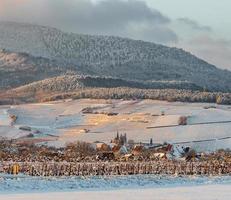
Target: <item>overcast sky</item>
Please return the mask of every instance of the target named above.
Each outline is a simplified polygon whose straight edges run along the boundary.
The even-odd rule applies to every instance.
[[[26,22],[56,27],[68,32],[73,32],[93,34],[113,35],[148,41],[179,47],[191,52],[196,55],[221,68],[231,69],[231,1],[229,0],[136,0],[0,0],[0,20]]]

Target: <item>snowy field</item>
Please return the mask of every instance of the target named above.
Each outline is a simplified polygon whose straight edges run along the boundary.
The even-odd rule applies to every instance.
[[[2,200],[21,199],[19,200],[42,199],[50,200],[57,199],[95,199],[166,199],[179,200],[183,199],[185,200],[189,199],[218,200],[228,200],[231,193],[230,189],[231,185],[231,177],[186,177],[157,176],[151,175],[138,175],[136,176],[122,176],[100,177],[89,177],[57,178],[47,178],[29,177],[23,176],[19,177],[5,176],[1,176],[0,181],[0,199]],[[199,196],[195,196],[195,192]]]
[[[40,177],[33,177],[21,175],[16,177],[9,175],[0,175],[0,193],[17,193],[56,192],[62,191],[66,192],[77,191],[102,191],[109,190],[128,189],[132,189],[136,188],[140,189],[151,188],[174,187],[191,186],[205,185],[218,184],[231,184],[231,176],[217,177],[203,177],[199,176],[183,177],[156,175],[140,175],[118,176],[105,176],[83,177],[46,177],[48,178]]]
[[[116,136],[117,129],[120,133],[126,132],[128,139],[132,139],[138,142],[149,142],[151,137],[156,143],[165,141],[175,143],[188,141],[187,145],[194,147],[199,151],[210,151],[221,148],[231,148],[231,139],[219,140],[222,138],[227,138],[231,136],[231,106],[226,106],[213,104],[191,103],[167,102],[147,100],[139,101],[134,101],[112,100],[113,101],[81,99],[73,101],[61,101],[57,102],[0,107],[0,136],[11,138],[22,138],[32,140],[38,138],[45,138],[51,135],[57,136],[45,144],[52,145],[63,145],[67,142],[77,140],[90,142],[99,141],[108,142]],[[38,200],[42,199],[51,200],[55,199],[58,200],[68,199],[72,200],[81,199],[125,199],[192,200],[196,199],[205,200],[226,200],[230,199],[231,193],[231,177],[202,177],[198,176],[186,177],[163,176],[147,175],[123,176],[93,177],[79,177],[59,178],[51,177],[43,178],[37,177],[0,175],[0,200]],[[178,121],[180,116],[188,116],[188,125],[184,126],[178,126]],[[94,107],[98,114],[84,114],[80,111],[87,107]],[[13,125],[9,115],[17,115],[17,122]],[[27,126],[31,127],[32,131],[19,130],[23,126]],[[118,113],[118,115],[110,116],[101,113],[109,112]],[[25,138],[30,133],[34,133],[34,138]],[[194,142],[200,140],[212,140],[218,139],[214,141]],[[86,129],[90,130],[87,132],[83,131]],[[157,127],[150,129],[147,127]]]
[[[35,138],[45,138],[51,135],[57,136],[47,143],[53,145],[63,145],[67,142],[76,140],[91,142],[97,141],[108,142],[116,136],[116,132],[127,133],[128,139],[132,139],[137,142],[148,142],[152,137],[154,143],[162,143],[166,141],[173,143],[184,142],[200,151],[210,151],[222,148],[231,148],[231,139],[227,138],[231,136],[231,106],[218,105],[214,104],[169,102],[148,100],[136,100],[132,101],[118,100],[98,100],[82,99],[71,101],[61,101],[48,103],[30,104],[6,107],[0,107],[0,136],[11,138],[19,138],[29,134],[27,132],[18,128],[22,126],[28,126],[32,128],[32,133],[39,131],[39,134],[34,134]],[[84,114],[80,111],[87,107],[93,107],[99,114]],[[187,126],[178,126],[178,121],[181,116],[189,117]],[[8,118],[10,114],[16,115],[18,118],[15,124],[12,127]],[[118,113],[118,115],[110,116],[101,113],[109,112]],[[193,142],[199,140],[213,140],[204,142]],[[148,127],[156,127],[152,129],[148,129]]]
[[[143,200],[229,200],[231,195],[230,189],[230,185],[210,185],[206,186],[181,187],[167,188],[142,189],[137,190],[129,189],[124,190],[104,191],[79,192],[49,193],[30,194],[8,195],[0,195],[0,200],[55,200],[77,200],[81,199],[88,200],[93,200],[91,199],[100,200]]]

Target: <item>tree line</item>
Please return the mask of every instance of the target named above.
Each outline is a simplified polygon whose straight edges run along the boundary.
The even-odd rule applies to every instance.
[[[231,93],[209,92],[196,91],[188,90],[166,89],[142,89],[122,87],[118,87],[116,88],[86,88],[80,89],[74,92],[58,94],[43,98],[42,101],[50,101],[70,98],[75,99],[87,98],[100,99],[126,99],[124,100],[142,99],[163,100],[171,102],[179,101],[182,102],[202,102],[211,103],[224,104],[228,105],[231,104]]]

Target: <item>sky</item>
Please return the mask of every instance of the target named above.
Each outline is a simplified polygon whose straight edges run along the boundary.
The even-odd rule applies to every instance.
[[[134,0],[0,0],[0,20],[5,21],[13,21],[40,24],[55,27],[67,32],[71,32],[102,35],[113,35],[148,41],[175,47],[181,48],[221,68],[231,70],[231,1],[229,0]]]

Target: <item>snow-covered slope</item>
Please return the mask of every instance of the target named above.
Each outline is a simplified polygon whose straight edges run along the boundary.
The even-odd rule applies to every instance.
[[[31,127],[33,131],[39,130],[43,134],[50,134],[59,136],[58,141],[56,136],[50,144],[55,145],[65,144],[66,142],[81,141],[92,142],[99,141],[108,143],[116,136],[116,132],[126,133],[128,138],[137,142],[143,142],[148,143],[152,137],[155,144],[164,142],[175,143],[180,143],[186,146],[190,146],[199,151],[213,151],[223,148],[223,149],[230,148],[231,144],[230,132],[231,126],[231,110],[230,106],[212,104],[168,102],[148,100],[141,101],[137,100],[130,101],[118,100],[82,99],[71,101],[62,101],[46,103],[18,105],[12,106],[7,109],[6,106],[0,108],[1,113],[6,126],[0,126],[0,136],[11,138],[20,138],[26,134],[17,128],[25,125]],[[180,116],[188,116],[188,121],[186,126],[177,126],[179,121]],[[11,114],[17,116],[17,120],[12,126],[7,124],[8,119]],[[82,112],[82,110],[89,107],[94,108],[95,114],[87,114]],[[101,113],[118,113],[118,115],[110,116]],[[83,129],[89,129],[88,133],[83,132]]]
[[[30,83],[35,81],[42,80],[48,77],[53,77],[67,72],[70,71],[68,67],[65,67],[52,60],[45,58],[32,56],[26,53],[16,53],[4,50],[0,50],[0,89],[2,89],[16,87]]]
[[[231,79],[231,72],[219,69],[192,55],[180,49],[168,47],[147,42],[139,41],[123,38],[108,36],[93,36],[70,33],[65,33],[54,28],[25,24],[5,22],[0,22],[0,48],[16,52],[25,52],[37,57],[39,56],[55,60],[61,65],[66,66],[74,66],[76,71],[82,74],[104,76],[108,76],[130,80],[150,81],[157,80],[174,81],[172,80],[183,81],[187,81],[210,90],[231,91],[231,87],[229,83]]]

